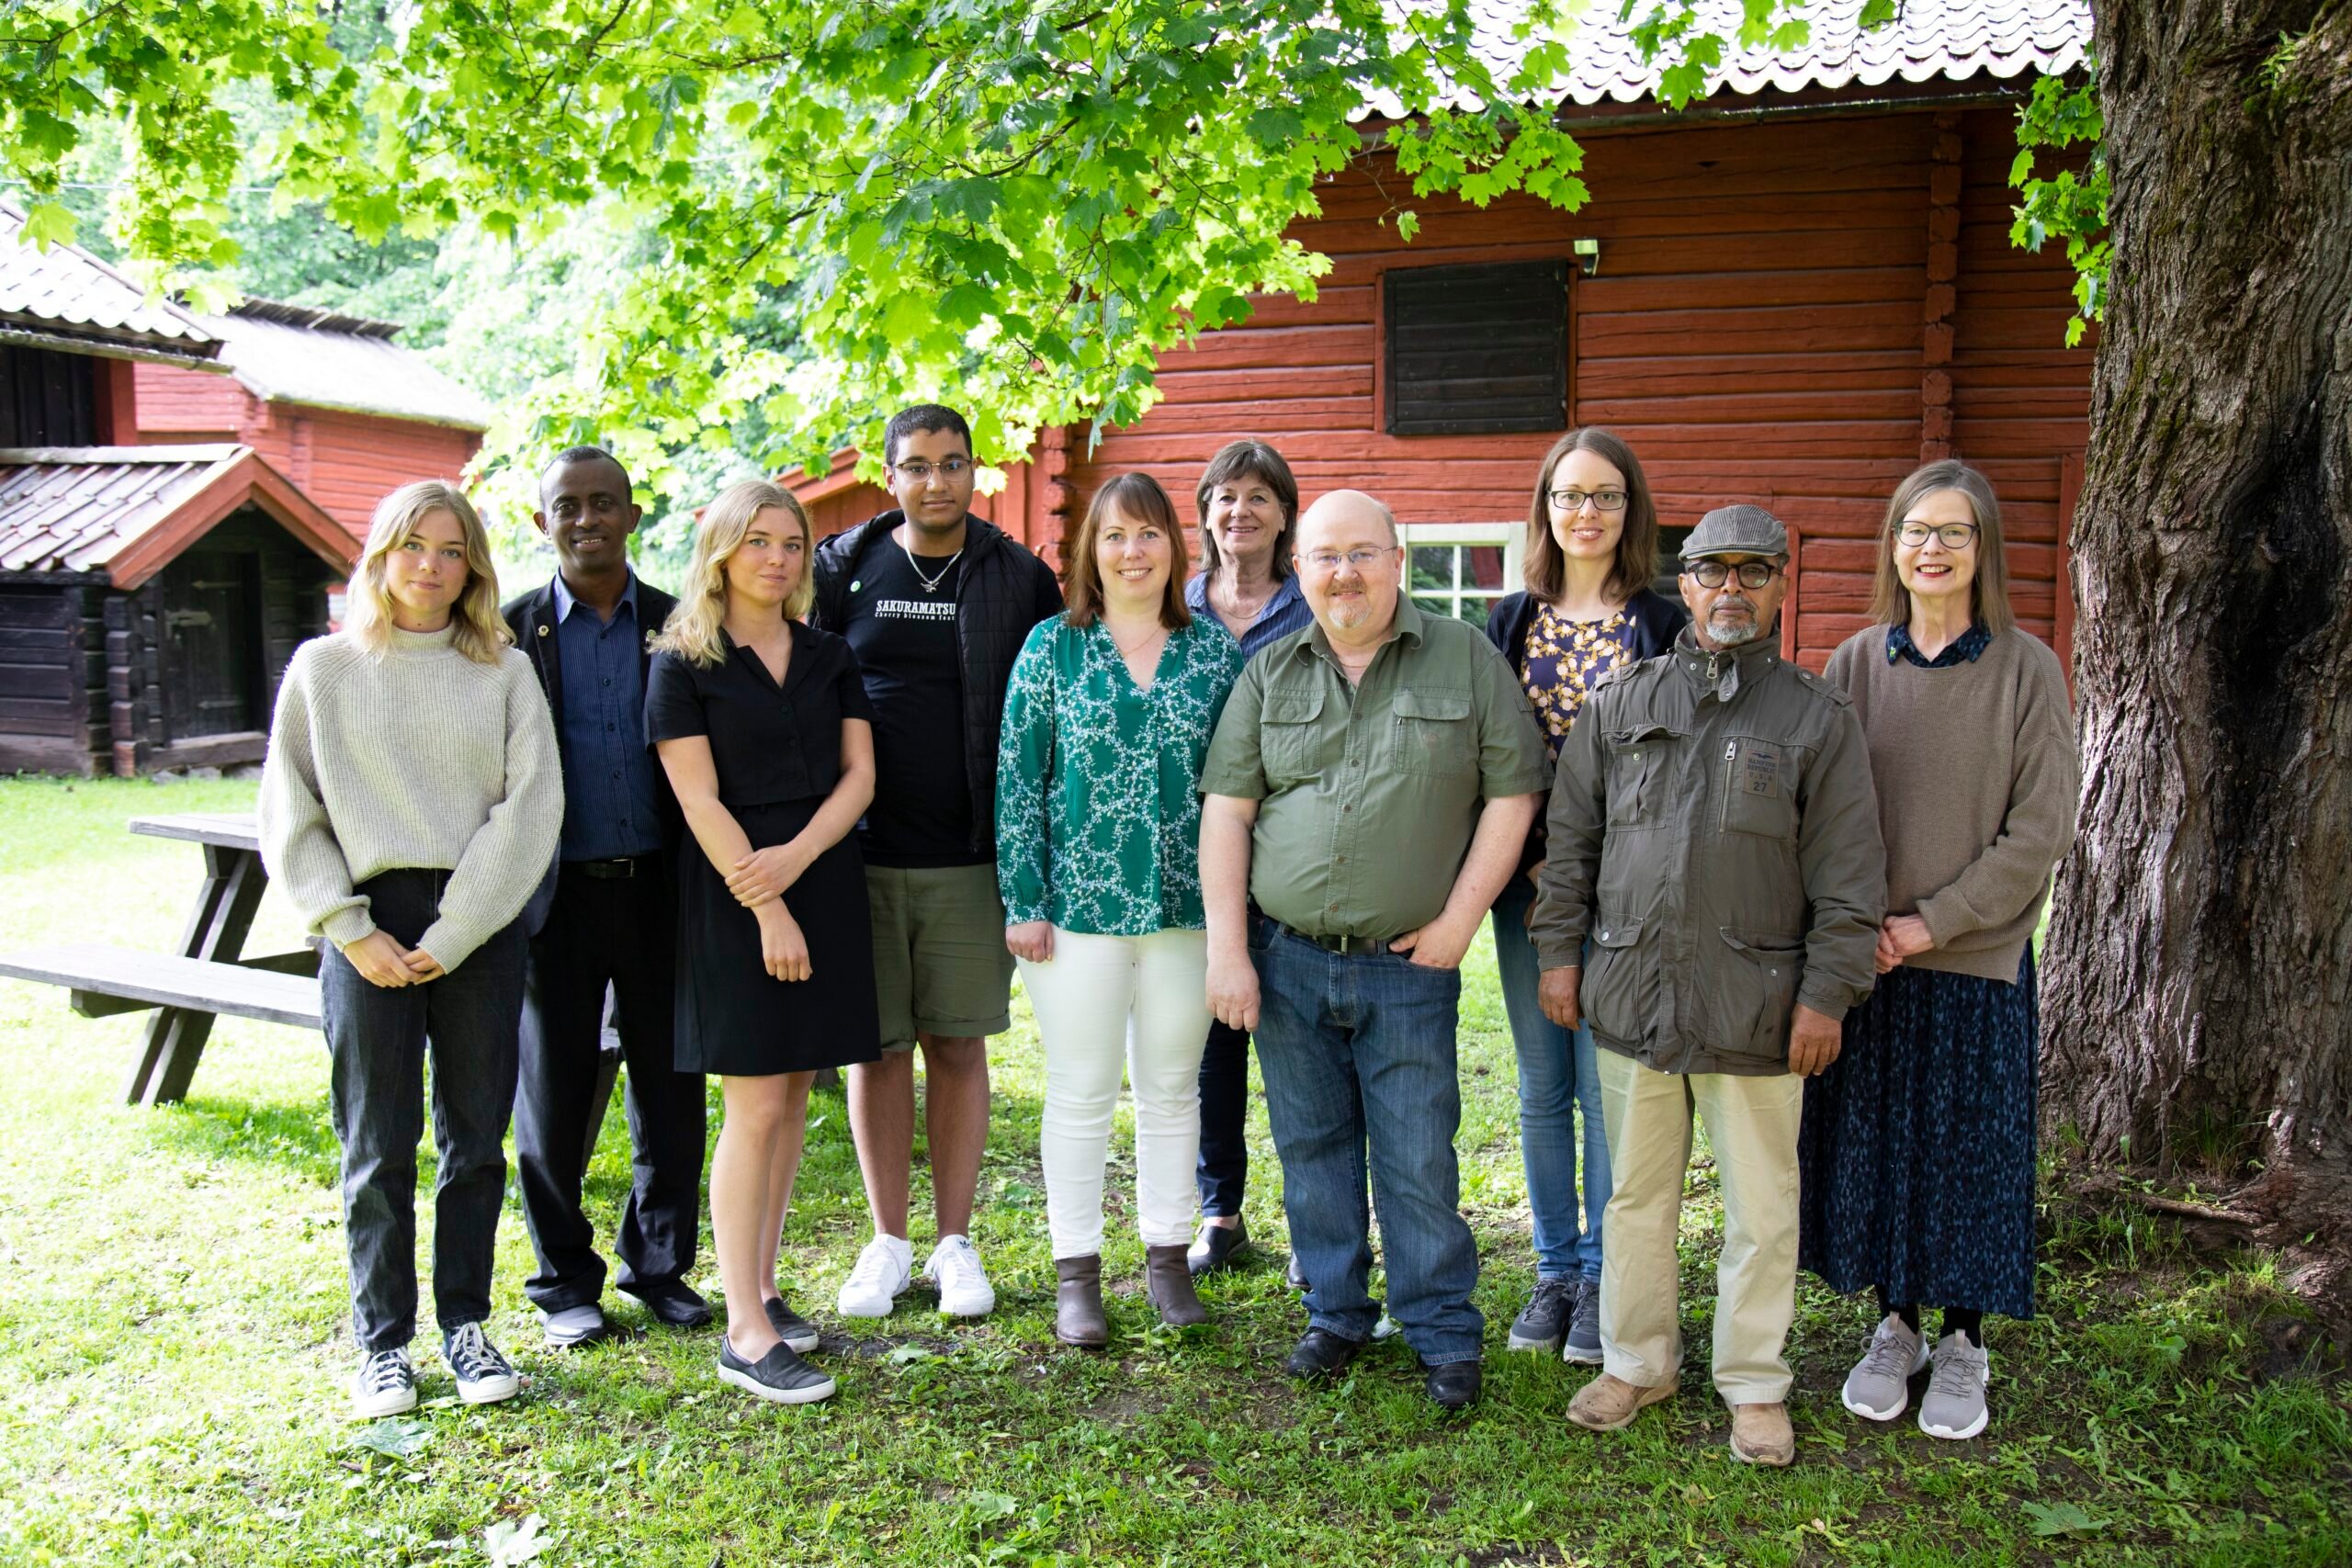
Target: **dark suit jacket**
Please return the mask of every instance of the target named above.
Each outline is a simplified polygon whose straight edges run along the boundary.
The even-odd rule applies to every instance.
[[[562,667],[558,643],[556,605],[552,581],[509,601],[501,610],[519,649],[530,659],[549,705],[560,754],[563,750]],[[666,622],[677,601],[640,578],[637,581],[637,612],[640,625],[640,694],[650,680],[650,639]],[[684,819],[665,773],[657,761],[654,768],[661,834],[665,857],[673,857],[684,838]],[[544,923],[554,895],[555,869],[553,865],[525,911],[526,928],[535,935]]]

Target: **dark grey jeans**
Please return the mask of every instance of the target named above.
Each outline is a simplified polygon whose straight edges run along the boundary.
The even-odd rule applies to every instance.
[[[437,1170],[433,1259],[435,1314],[443,1335],[490,1315],[496,1229],[507,1177],[503,1145],[515,1093],[518,1025],[524,991],[526,939],[519,921],[499,933],[441,979],[391,989],[372,985],[331,945],[322,955],[320,974],[324,1027],[331,1056],[331,1115],[343,1151],[342,1178],[356,1340],[365,1354],[406,1346],[414,1336],[417,1298],[415,1197],[418,1145],[423,1134],[428,1048]],[[435,918],[447,872],[396,869],[362,882],[376,925],[412,947]]]

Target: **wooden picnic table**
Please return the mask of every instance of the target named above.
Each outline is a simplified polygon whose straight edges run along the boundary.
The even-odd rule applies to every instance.
[[[311,949],[247,958],[243,950],[267,880],[253,814],[189,814],[137,817],[128,824],[133,833],[198,843],[204,851],[207,874],[187,919],[177,953],[167,956],[94,944],[62,944],[0,953],[0,974],[67,986],[74,1010],[89,1018],[156,1008],[125,1090],[128,1103],[157,1105],[184,1099],[217,1016],[223,1012],[315,1030],[321,1027],[317,983],[318,953]]]

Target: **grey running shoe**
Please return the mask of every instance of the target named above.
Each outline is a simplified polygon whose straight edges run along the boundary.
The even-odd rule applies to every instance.
[[[550,1349],[561,1349],[585,1345],[605,1337],[608,1330],[606,1320],[596,1303],[590,1303],[555,1312],[540,1311],[539,1317],[546,1347]]]
[[[1581,1280],[1575,1310],[1567,1330],[1561,1354],[1566,1362],[1581,1365],[1600,1365],[1604,1356],[1599,1324],[1600,1285],[1598,1280]]]
[[[1850,1371],[1840,1394],[1846,1409],[1871,1421],[1889,1421],[1898,1416],[1909,1406],[1908,1381],[1928,1363],[1928,1352],[1921,1333],[1906,1325],[1899,1315],[1890,1313],[1879,1323],[1866,1354]]]
[[[1559,1350],[1578,1302],[1579,1281],[1575,1278],[1537,1278],[1528,1304],[1510,1325],[1508,1339],[1508,1349],[1554,1351]]]
[[[1918,1418],[1919,1429],[1932,1437],[1950,1439],[1966,1439],[1979,1435],[1989,1422],[1985,1388],[1989,1380],[1989,1350],[1971,1344],[1965,1333],[1956,1331],[1937,1341],[1932,1356],[1933,1370],[1928,1393],[1922,1400]]]

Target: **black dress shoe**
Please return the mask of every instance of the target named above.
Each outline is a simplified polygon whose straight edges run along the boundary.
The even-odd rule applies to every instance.
[[[1249,1242],[1245,1221],[1238,1219],[1233,1226],[1214,1225],[1204,1220],[1185,1257],[1190,1274],[1199,1276],[1227,1268],[1233,1254]]]
[[[1319,1328],[1309,1328],[1283,1363],[1283,1371],[1289,1376],[1304,1380],[1328,1377],[1344,1368],[1363,1349],[1363,1344]]]
[[[676,1328],[695,1328],[708,1325],[713,1320],[712,1309],[705,1299],[683,1282],[672,1281],[660,1283],[639,1282],[617,1287],[619,1292],[635,1301],[661,1323]]]
[[[1449,1411],[1465,1408],[1476,1401],[1482,1390],[1482,1365],[1475,1359],[1431,1365],[1424,1362],[1426,1392],[1434,1404]]]
[[[1303,1292],[1308,1289],[1308,1282],[1304,1275],[1297,1254],[1294,1250],[1290,1255],[1286,1263],[1284,1279],[1286,1286],[1292,1291]]]

